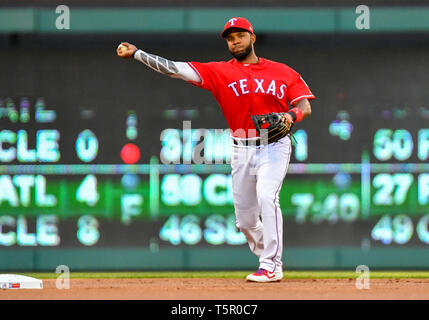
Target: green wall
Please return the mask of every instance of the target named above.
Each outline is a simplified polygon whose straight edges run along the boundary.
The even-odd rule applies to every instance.
[[[86,270],[209,270],[254,269],[258,263],[257,259],[246,246],[238,248],[162,248],[158,251],[154,251],[144,248],[82,248],[78,249],[38,248],[0,249],[0,271],[53,271],[58,265],[66,265],[73,271]],[[347,247],[295,248],[284,248],[283,260],[286,270],[303,269],[324,269],[353,270],[359,265],[367,265],[371,270],[394,269],[427,269],[429,265],[429,251],[425,248],[419,247],[409,248],[371,248],[366,251],[357,248]]]
[[[369,32],[429,32],[429,7],[380,7],[370,8],[370,30],[358,30],[355,26],[356,19],[360,14],[355,13],[356,7],[330,8],[184,8],[180,7],[158,8],[78,8],[70,7],[70,30],[57,30],[55,24],[58,15],[53,8],[10,8],[0,9],[0,32],[49,33],[53,32],[94,33],[129,32],[133,33],[194,32],[219,32],[227,19],[236,16],[243,16],[248,18],[254,26],[256,32],[275,32],[279,33],[290,32],[318,33]]]

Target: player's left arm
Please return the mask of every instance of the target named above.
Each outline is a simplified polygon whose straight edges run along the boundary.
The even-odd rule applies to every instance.
[[[302,119],[304,119],[311,115],[311,105],[308,99],[306,98],[304,98],[292,104],[294,108],[299,108],[302,112]]]
[[[311,115],[311,105],[308,99],[304,98],[292,103],[293,108],[288,112],[284,114],[284,120],[282,121],[288,121],[289,123],[301,121]]]
[[[287,84],[288,87],[287,92],[287,97],[290,104],[292,108],[288,110],[287,114],[287,118],[289,122],[293,121],[294,123],[299,122],[311,115],[311,106],[309,101],[316,99],[309,87],[300,74],[290,68],[286,70],[290,76],[289,81]]]

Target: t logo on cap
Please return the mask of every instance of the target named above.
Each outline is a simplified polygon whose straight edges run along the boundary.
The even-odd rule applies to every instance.
[[[237,18],[233,18],[229,20],[230,26],[233,26],[235,21],[237,20]]]
[[[245,30],[253,34],[254,32],[253,28],[249,21],[246,19],[242,17],[235,17],[233,18],[232,18],[227,21],[221,34],[221,36],[225,38],[226,34],[226,31],[231,28],[236,28]]]

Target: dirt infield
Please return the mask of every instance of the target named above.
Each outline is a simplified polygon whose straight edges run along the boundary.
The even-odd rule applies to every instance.
[[[396,300],[429,300],[429,279],[370,279],[370,289],[356,289],[356,279],[298,279],[294,280],[286,279],[280,282],[263,284],[259,283],[250,283],[240,279],[206,279],[172,278],[170,279],[70,279],[70,289],[57,289],[55,279],[43,280],[44,289],[28,290],[0,290],[0,300],[30,300],[95,300],[233,300],[316,300],[345,300],[385,299]]]

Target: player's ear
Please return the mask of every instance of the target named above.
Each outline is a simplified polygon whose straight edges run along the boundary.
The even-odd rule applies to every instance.
[[[256,35],[255,34],[251,34],[251,40],[253,44],[256,42]]]

